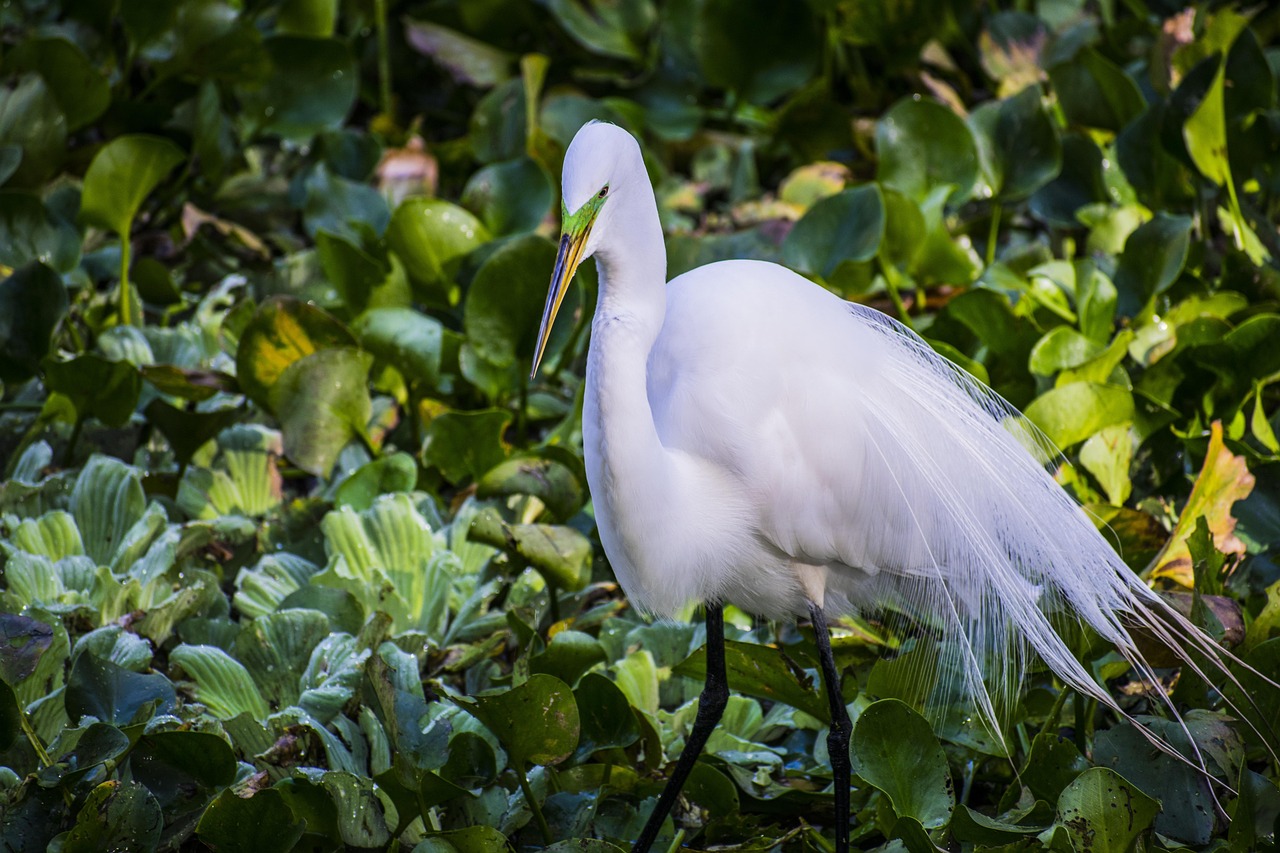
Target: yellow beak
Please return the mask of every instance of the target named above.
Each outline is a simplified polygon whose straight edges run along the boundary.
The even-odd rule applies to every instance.
[[[601,194],[594,196],[571,215],[562,204],[562,233],[557,257],[542,318],[530,376],[531,380],[535,376],[546,349],[556,316],[575,273],[580,263],[593,226],[607,195],[607,186]]]

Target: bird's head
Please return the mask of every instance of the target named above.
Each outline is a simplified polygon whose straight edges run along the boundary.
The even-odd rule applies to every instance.
[[[562,189],[562,231],[557,258],[542,319],[533,365],[533,374],[537,370],[549,338],[556,314],[578,266],[600,247],[624,199],[637,186],[651,189],[638,143],[626,130],[608,123],[592,122],[580,128],[567,150],[563,166]]]

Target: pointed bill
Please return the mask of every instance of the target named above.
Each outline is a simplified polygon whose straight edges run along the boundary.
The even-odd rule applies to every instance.
[[[607,187],[571,214],[562,206],[562,233],[557,257],[541,322],[537,344],[532,364],[531,378],[536,374],[546,349],[557,313],[582,258],[592,228],[607,196]]]

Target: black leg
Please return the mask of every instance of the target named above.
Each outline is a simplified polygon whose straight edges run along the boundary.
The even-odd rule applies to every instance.
[[[666,817],[670,813],[683,786],[710,735],[720,720],[726,706],[729,694],[725,666],[723,612],[721,604],[707,604],[706,609],[706,646],[707,674],[696,717],[676,766],[642,832],[632,848],[632,853],[646,853],[655,839]]]
[[[835,853],[848,853],[849,847],[851,771],[850,751],[851,723],[843,697],[831,647],[829,630],[822,609],[810,601],[809,608],[816,635],[820,664],[832,718],[828,739],[828,746],[833,775],[836,821]]]

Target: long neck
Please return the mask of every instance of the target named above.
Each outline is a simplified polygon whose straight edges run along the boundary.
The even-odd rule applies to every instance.
[[[589,463],[598,477],[633,484],[655,481],[653,466],[662,464],[665,457],[656,429],[646,390],[648,356],[663,324],[666,307],[666,259],[663,238],[652,191],[646,182],[624,197],[620,195],[610,202],[624,202],[624,208],[616,211],[611,225],[624,230],[595,252],[599,274],[599,296],[593,322],[587,376],[587,404],[584,410],[584,436]]]

